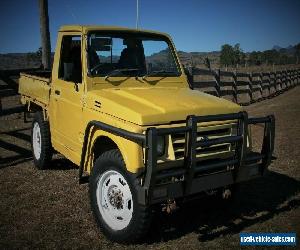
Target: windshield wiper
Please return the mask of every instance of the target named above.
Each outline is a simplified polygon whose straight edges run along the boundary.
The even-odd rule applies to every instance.
[[[111,71],[105,76],[105,80],[107,80],[110,76],[114,76],[120,74],[118,73],[128,72],[139,71],[139,69],[137,68],[125,68],[121,69],[116,69]]]
[[[142,77],[143,80],[145,80],[145,78],[153,76],[157,76],[161,74],[175,74],[177,73],[173,71],[159,70],[158,71],[154,71],[150,72]]]

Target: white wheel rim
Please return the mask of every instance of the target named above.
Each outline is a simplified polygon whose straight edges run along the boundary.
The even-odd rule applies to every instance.
[[[133,210],[133,203],[132,194],[129,186],[127,182],[123,176],[119,172],[111,170],[108,170],[101,175],[98,181],[97,186],[96,192],[97,202],[98,207],[104,221],[111,229],[116,230],[121,230],[128,226],[132,218]]]
[[[33,149],[34,155],[37,160],[40,159],[41,151],[41,142],[42,144],[41,137],[41,133],[39,124],[36,122],[35,121],[33,128]]]

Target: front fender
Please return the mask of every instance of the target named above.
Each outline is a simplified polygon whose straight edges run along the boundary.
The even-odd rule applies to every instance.
[[[98,128],[93,126],[89,132],[88,136],[88,140],[86,150],[86,154],[84,158],[83,168],[86,172],[90,173],[93,165],[94,160],[93,151],[94,145],[96,141],[99,137],[106,137],[115,143],[120,151],[125,163],[127,170],[132,173],[137,173],[140,169],[144,167],[143,158],[143,152],[141,143],[136,142],[114,134]]]

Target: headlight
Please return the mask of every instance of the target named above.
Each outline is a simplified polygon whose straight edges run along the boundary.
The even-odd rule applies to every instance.
[[[158,136],[157,139],[157,152],[158,156],[162,156],[165,152],[165,137],[163,136]]]

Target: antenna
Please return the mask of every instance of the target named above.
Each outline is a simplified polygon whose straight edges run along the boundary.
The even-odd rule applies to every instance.
[[[139,17],[139,0],[136,0],[136,29],[138,29]]]

